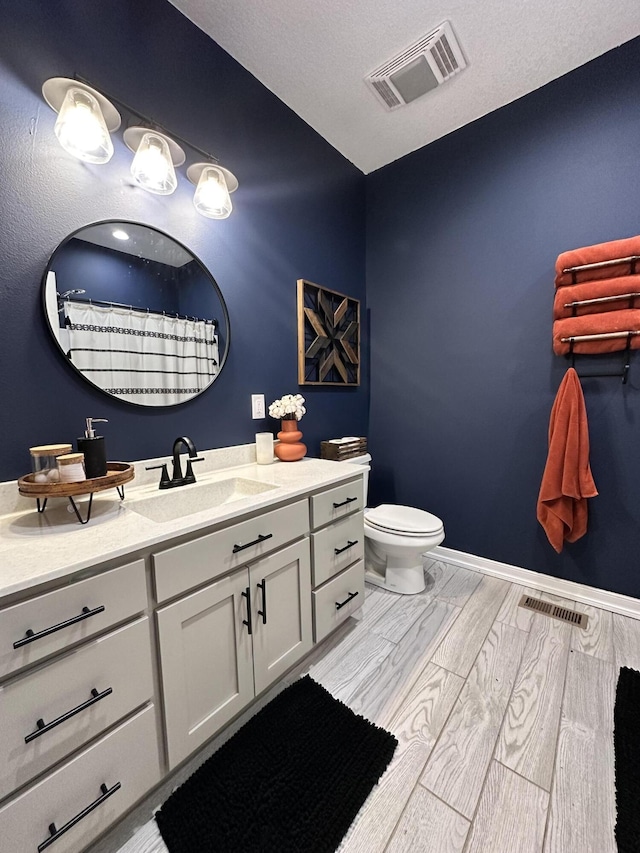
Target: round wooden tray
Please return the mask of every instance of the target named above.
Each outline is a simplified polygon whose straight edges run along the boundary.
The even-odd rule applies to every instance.
[[[93,493],[120,486],[134,479],[135,472],[132,464],[120,462],[107,462],[107,472],[105,476],[72,483],[34,483],[34,474],[25,475],[18,480],[18,488],[21,495],[33,498],[70,497]]]

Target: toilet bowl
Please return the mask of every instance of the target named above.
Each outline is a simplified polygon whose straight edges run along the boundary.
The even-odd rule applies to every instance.
[[[370,583],[398,593],[415,594],[425,589],[423,555],[444,540],[444,524],[437,516],[417,508],[390,504],[383,504],[375,508],[366,508],[364,514],[365,552],[365,579]],[[351,463],[368,464],[371,459],[369,454],[347,460]],[[368,477],[368,470],[364,478],[364,495],[366,504]]]

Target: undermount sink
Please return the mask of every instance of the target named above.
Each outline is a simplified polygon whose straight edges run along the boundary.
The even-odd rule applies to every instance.
[[[127,507],[155,522],[166,522],[230,503],[254,495],[277,488],[274,484],[238,477],[231,478],[209,483],[195,484],[159,492],[149,497],[127,502]]]

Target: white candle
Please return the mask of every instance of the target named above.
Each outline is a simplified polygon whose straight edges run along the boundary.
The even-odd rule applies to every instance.
[[[274,435],[270,432],[263,432],[255,434],[256,448],[256,460],[258,464],[271,464],[274,460],[273,446],[274,442]]]

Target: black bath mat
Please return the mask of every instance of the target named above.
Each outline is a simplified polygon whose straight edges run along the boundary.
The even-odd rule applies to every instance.
[[[616,703],[613,717],[614,723],[613,741],[615,749],[616,763],[616,809],[618,813],[616,824],[616,840],[618,844],[618,853],[638,853],[640,849],[640,810],[638,806],[640,799],[640,673],[625,666],[620,670],[616,692]]]
[[[336,849],[365,800],[391,760],[398,741],[391,734],[356,715],[307,675],[287,688],[245,724],[179,788],[169,798],[156,815],[157,824],[170,853],[288,853],[329,853]]]
[[[617,818],[615,833],[618,847],[618,853],[638,853],[640,847],[640,672],[625,667],[620,669],[616,693],[614,716],[614,738]]]

